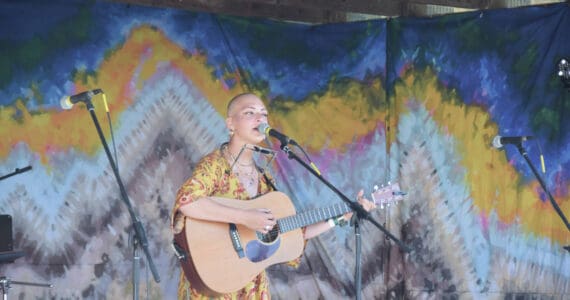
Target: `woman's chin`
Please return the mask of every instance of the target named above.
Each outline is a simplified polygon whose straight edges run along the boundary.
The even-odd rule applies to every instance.
[[[265,137],[265,135],[261,135],[260,133],[260,135],[252,139],[252,144],[258,144],[264,141]]]

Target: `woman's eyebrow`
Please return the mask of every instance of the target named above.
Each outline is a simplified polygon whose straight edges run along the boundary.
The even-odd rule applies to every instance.
[[[247,106],[243,108],[243,110],[248,109],[258,109],[258,108],[254,106]],[[267,111],[268,110],[264,107],[259,109],[259,110],[263,111]]]

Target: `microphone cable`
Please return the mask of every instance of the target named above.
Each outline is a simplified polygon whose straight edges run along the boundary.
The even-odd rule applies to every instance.
[[[119,165],[117,152],[114,134],[111,118],[107,100],[106,95],[103,91],[102,96],[103,100],[109,127],[111,138],[114,153],[115,159],[115,164],[117,168],[118,173],[119,171]]]
[[[295,143],[294,146],[295,146],[301,150],[312,169],[320,176],[322,175],[320,171],[316,165],[310,158],[309,156],[303,148],[297,143]]]
[[[540,160],[541,164],[541,169],[543,174],[546,174],[545,162],[543,153],[539,142],[536,139],[537,148],[538,146]]]

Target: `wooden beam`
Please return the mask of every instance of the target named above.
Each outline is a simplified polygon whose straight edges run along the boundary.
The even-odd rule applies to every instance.
[[[488,6],[489,0],[409,0],[409,2],[415,4],[434,5],[463,8],[470,9],[484,9]]]
[[[424,16],[422,5],[444,6],[479,10],[502,7],[512,7],[512,0],[105,0],[107,1],[159,7],[166,7],[192,11],[213,13],[237,16],[271,18],[280,20],[310,23],[319,23],[342,22],[355,19],[354,14],[359,18],[358,14],[364,14],[368,16],[388,17],[407,16],[411,15],[418,16]],[[543,0],[551,3],[564,1],[570,4],[570,0]]]
[[[401,5],[406,1],[396,0],[312,0],[308,1],[302,0],[279,0],[279,4],[284,5],[305,8],[319,9],[325,8],[336,11],[348,13],[357,13],[382,16],[395,16],[401,14]],[[259,0],[251,0],[255,2]]]
[[[191,0],[109,0],[115,2],[158,7],[166,7],[186,10],[231,15],[238,16],[272,18],[276,19],[312,23],[320,23],[343,22],[347,20],[350,13],[359,13],[371,15],[386,16],[397,16],[401,14],[402,10],[400,0],[383,0],[382,6],[378,0],[367,1],[363,0],[348,1],[351,5],[341,0],[332,0],[328,1],[322,0],[305,1],[295,0],[213,0],[209,1]]]

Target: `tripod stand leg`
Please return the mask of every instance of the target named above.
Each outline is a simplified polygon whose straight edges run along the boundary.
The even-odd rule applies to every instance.
[[[8,298],[8,291],[11,287],[11,284],[19,285],[32,286],[50,288],[54,286],[50,283],[45,284],[41,283],[26,282],[18,281],[13,281],[6,277],[0,277],[0,290],[2,291],[3,295],[3,300],[7,300]]]

